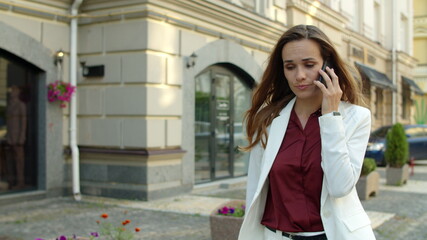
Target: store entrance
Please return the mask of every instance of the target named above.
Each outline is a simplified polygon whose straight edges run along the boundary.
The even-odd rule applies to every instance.
[[[34,66],[20,59],[5,51],[0,49],[0,194],[11,193],[19,191],[34,190],[37,185],[37,145],[38,126],[37,115],[38,111],[37,104],[38,94],[36,82],[37,70]]]
[[[195,173],[196,183],[206,182],[224,178],[240,176],[246,175],[249,156],[248,153],[242,152],[238,150],[238,146],[243,146],[247,144],[244,131],[242,124],[244,113],[249,108],[251,100],[251,88],[248,80],[240,77],[223,67],[217,66],[212,66],[200,74],[196,77],[195,110]]]

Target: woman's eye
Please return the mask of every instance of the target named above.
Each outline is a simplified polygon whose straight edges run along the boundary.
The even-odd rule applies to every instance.
[[[307,69],[308,68],[310,68],[314,67],[314,64],[306,64]]]
[[[288,70],[291,70],[295,68],[293,65],[288,65],[284,67],[286,68],[284,69]]]

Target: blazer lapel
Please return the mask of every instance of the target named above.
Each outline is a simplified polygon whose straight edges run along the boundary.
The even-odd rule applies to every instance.
[[[268,134],[268,139],[266,148],[264,154],[264,159],[260,176],[260,180],[259,180],[256,193],[260,193],[266,179],[280,147],[286,131],[290,116],[291,112],[295,102],[295,98],[290,101],[280,113],[279,116],[274,119],[271,124]]]

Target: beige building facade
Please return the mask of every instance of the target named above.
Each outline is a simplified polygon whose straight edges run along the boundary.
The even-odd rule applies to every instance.
[[[11,1],[0,0],[0,31],[9,37],[0,39],[0,99],[3,109],[7,107],[7,90],[15,83],[34,96],[26,103],[32,110],[27,117],[36,120],[31,129],[34,136],[25,146],[27,152],[35,151],[36,155],[27,154],[26,162],[33,162],[33,168],[26,167],[27,191],[36,196],[75,194],[150,200],[188,192],[197,184],[246,175],[248,154],[238,151],[237,146],[246,144],[242,122],[244,112],[249,107],[251,92],[259,80],[269,54],[279,36],[290,27],[297,24],[314,24],[328,34],[346,62],[353,67],[356,76],[361,73],[369,106],[372,112],[372,128],[397,122],[411,123],[414,112],[411,104],[417,92],[412,82],[416,61],[412,54],[412,1],[358,0],[345,1],[279,0],[124,0],[120,1],[82,0],[77,16],[70,15],[70,7],[80,1],[64,0]],[[75,114],[71,108],[60,109],[59,104],[46,102],[46,85],[57,80],[72,81],[74,73],[76,77]],[[72,19],[77,19],[77,47],[73,49]],[[15,66],[26,80],[17,81],[8,66]],[[78,147],[78,166],[69,147],[75,141]],[[55,54],[61,50],[66,54],[62,61],[55,61]],[[70,62],[75,49],[77,54],[75,71]],[[13,185],[13,181],[0,175],[0,180],[6,185]],[[5,186],[2,191],[9,197],[14,191]],[[77,122],[74,128],[71,120],[75,115]],[[76,139],[72,138],[72,130],[76,130]]]
[[[414,57],[418,60],[417,65],[414,71],[414,79],[424,93],[423,95],[419,95],[415,100],[415,120],[417,123],[426,124],[427,122],[427,94],[426,96],[427,88],[427,5],[425,1],[419,0],[414,0],[414,53]]]

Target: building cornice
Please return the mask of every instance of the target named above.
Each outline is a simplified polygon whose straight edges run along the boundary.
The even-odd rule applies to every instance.
[[[348,21],[344,16],[328,7],[327,7],[319,1],[315,0],[287,0],[287,9],[295,8],[302,12],[319,20],[323,23],[328,25],[331,27],[341,31],[345,26]]]
[[[204,1],[192,0],[165,0],[161,1],[145,1],[144,4],[123,6],[112,3],[104,3],[98,6],[92,5],[88,5],[83,7],[82,11],[85,15],[80,18],[79,24],[93,24],[112,21],[118,21],[130,19],[147,18],[168,23],[183,28],[220,38],[232,40],[241,44],[254,48],[260,48],[265,51],[269,51],[276,41],[281,35],[285,29],[285,25],[254,13],[235,5],[219,0],[208,0]]]
[[[68,23],[71,18],[69,11],[66,4],[62,4],[52,5],[48,3],[53,1],[37,1],[26,1],[18,0],[14,1],[8,0],[0,0],[0,11],[5,11],[20,14],[22,14],[26,16],[30,16],[43,19]]]
[[[354,46],[362,48],[366,48],[368,54],[371,54],[381,59],[387,60],[390,56],[390,50],[386,49],[380,44],[371,40],[359,33],[349,29],[345,29],[344,31],[343,29],[343,41],[351,45],[349,46]]]
[[[35,3],[49,6],[66,10],[68,12],[74,0],[22,0],[20,1],[29,2],[33,2]],[[16,0],[13,2],[17,2]]]
[[[415,58],[406,53],[407,52],[398,51],[397,54],[397,58],[399,62],[410,67],[411,68],[415,68],[417,65],[418,60]]]
[[[427,38],[427,16],[418,16],[414,17],[413,25],[414,29],[413,34],[414,32],[414,39],[425,38]]]
[[[416,26],[420,25],[427,26],[427,16],[415,16],[413,22],[414,26]]]
[[[427,64],[419,64],[414,70],[414,77],[421,78],[425,79],[427,82]]]
[[[269,52],[277,40],[283,33],[286,28],[284,23],[277,22],[233,4],[225,2],[221,0],[208,0],[204,1],[194,0],[147,0],[143,1],[139,0],[113,1],[97,0],[85,1],[78,16],[80,25],[85,25],[127,20],[132,20],[144,18],[160,21],[185,29],[191,30],[219,38],[231,40],[248,47],[258,49],[262,51]],[[55,8],[43,1],[37,0],[25,4],[21,1],[10,1],[0,0],[0,10],[15,12],[23,15],[67,23],[69,23],[72,17],[68,12],[61,9],[66,7],[67,0],[63,0],[57,3]]]

